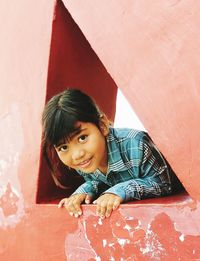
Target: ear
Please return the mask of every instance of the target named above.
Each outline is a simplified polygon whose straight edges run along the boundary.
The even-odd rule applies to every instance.
[[[101,131],[104,136],[107,136],[109,132],[109,121],[107,117],[105,116],[107,115],[102,114],[104,115],[101,115],[99,124],[100,128]]]

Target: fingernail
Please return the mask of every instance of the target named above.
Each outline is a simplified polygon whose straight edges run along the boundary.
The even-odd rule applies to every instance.
[[[80,211],[77,213],[80,215],[83,213]]]
[[[73,213],[71,211],[70,214],[69,212],[70,216],[73,216]]]
[[[75,217],[77,218],[79,216],[76,212]]]
[[[90,203],[89,200],[86,200],[86,204],[89,204]]]

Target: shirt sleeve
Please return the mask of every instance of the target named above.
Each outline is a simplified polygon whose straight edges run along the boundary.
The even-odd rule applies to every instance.
[[[172,193],[172,189],[169,170],[164,158],[158,150],[151,140],[147,135],[142,139],[138,142],[138,146],[132,146],[129,142],[127,149],[127,156],[132,165],[133,179],[119,183],[105,191],[104,193],[112,193],[117,195],[121,197],[124,201],[128,201],[134,199],[138,199],[138,200],[147,198],[158,197],[168,195]]]
[[[104,194],[107,193],[111,193],[116,195],[120,197],[125,201],[129,201],[135,199],[139,200],[143,199],[148,198],[158,197],[171,194],[171,186],[168,184],[161,184],[158,182],[150,178],[146,178],[144,179],[131,179],[131,180],[119,183],[105,191]]]
[[[85,177],[85,175],[82,175],[84,178],[86,182],[79,186],[72,195],[79,194],[88,194],[94,199],[96,199],[101,193],[109,188],[109,186],[101,181],[99,180],[93,180],[89,177]]]

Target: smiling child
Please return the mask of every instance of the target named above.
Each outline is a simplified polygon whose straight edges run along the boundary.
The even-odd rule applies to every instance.
[[[65,91],[56,95],[49,100],[44,109],[42,120],[43,130],[43,145],[45,153],[48,148],[56,151],[59,159],[70,169],[74,169],[84,178],[85,182],[80,186],[76,190],[70,197],[62,199],[59,203],[59,207],[65,206],[70,215],[77,217],[83,214],[81,206],[82,202],[88,204],[92,203],[96,204],[97,211],[97,215],[102,218],[109,217],[113,211],[123,202],[148,198],[167,196],[174,192],[180,184],[173,171],[164,157],[152,141],[147,132],[124,128],[113,128],[110,124],[105,114],[101,112],[92,98],[79,90],[75,89],[66,89]],[[52,173],[55,180],[56,178],[56,173]]]

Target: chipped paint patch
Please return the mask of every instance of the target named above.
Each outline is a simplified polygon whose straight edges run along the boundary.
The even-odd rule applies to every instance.
[[[102,222],[102,219],[100,217],[98,220],[98,224],[100,225],[104,224]]]
[[[140,219],[133,217],[121,215],[117,212],[107,219],[99,219],[90,209],[84,208],[84,214],[78,221],[79,228],[73,235],[67,236],[66,245],[67,260],[74,261],[78,259],[85,260],[124,260],[129,261],[136,260],[153,261],[166,260],[172,257],[181,258],[185,257],[184,249],[187,249],[188,256],[194,259],[200,257],[200,252],[199,248],[200,240],[200,235],[197,237],[186,235],[177,231],[175,225],[168,215],[164,212],[159,213],[156,212],[154,217],[151,221],[152,215],[144,216],[142,210]],[[134,216],[139,216],[138,209],[135,209]],[[179,214],[182,218],[182,209]],[[147,214],[149,209],[145,208]],[[69,255],[70,252],[71,258]]]
[[[105,239],[102,240],[103,247],[105,247],[107,244],[107,240]]]
[[[176,230],[180,232],[185,235],[189,235],[198,236],[200,235],[200,228],[197,230],[198,225],[194,227],[194,223],[199,225],[199,217],[200,201],[193,201],[190,197],[186,200],[178,203],[174,201],[174,204],[166,205],[143,205],[137,204],[133,205],[129,208],[120,208],[119,211],[121,216],[126,220],[133,220],[132,216],[134,211],[134,218],[140,222],[139,226],[143,229],[146,230],[149,224],[153,223],[154,218],[162,212],[166,213],[172,221]],[[187,220],[187,225],[181,220],[183,219],[182,214]],[[142,215],[140,214],[142,211]]]
[[[183,234],[180,235],[182,236],[179,236],[180,241],[183,242],[185,238]]]
[[[98,261],[102,261],[101,260],[100,256],[98,256],[93,248],[92,249],[91,243],[87,236],[85,232],[85,225],[86,227],[85,221],[83,221],[80,217],[78,220],[78,228],[75,232],[68,234],[67,235],[65,241],[65,253],[68,261],[77,261],[75,260],[87,261],[90,259]]]
[[[162,245],[157,238],[156,234],[150,229],[150,225],[146,232],[146,234],[144,240],[144,246],[142,247],[140,247],[140,251],[141,251],[143,255],[147,255],[151,257],[153,261],[154,260],[160,260],[160,256],[164,254],[165,250],[162,246]]]
[[[117,239],[117,241],[123,248],[126,244],[130,244],[130,240],[129,239],[125,239],[119,238],[121,239]]]

